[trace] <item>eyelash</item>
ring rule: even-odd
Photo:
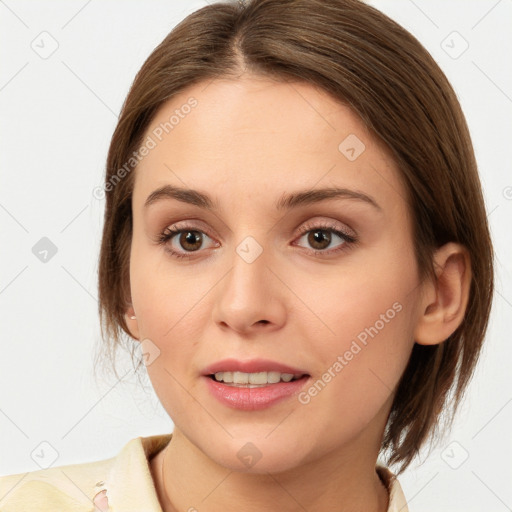
[[[333,233],[341,238],[343,242],[339,247],[333,250],[318,250],[312,249],[315,255],[335,254],[346,250],[357,243],[358,239],[354,236],[340,230],[332,225],[324,223],[325,224],[306,224],[300,228],[300,238],[305,234],[311,231],[327,231]],[[208,233],[189,225],[181,225],[173,229],[167,228],[158,235],[157,241],[158,245],[165,245],[165,250],[172,256],[179,259],[184,258],[190,258],[194,256],[195,251],[191,251],[187,254],[178,252],[170,248],[167,244],[174,236],[183,232],[190,231],[198,232],[209,236]]]

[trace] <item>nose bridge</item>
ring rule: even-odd
[[[255,304],[260,294],[266,295],[268,300],[270,294],[267,265],[271,256],[268,249],[253,236],[249,235],[243,238],[242,241],[235,246],[235,252],[232,259],[232,269],[228,278],[229,287],[229,291],[235,299],[246,301],[252,296],[255,300],[249,301]]]
[[[275,278],[268,268],[271,264],[272,257],[270,249],[268,249],[253,236],[247,235],[234,247],[234,251],[231,261],[231,269],[226,276],[218,290],[219,295],[215,303],[215,320],[228,325],[239,332],[248,329],[262,320],[276,324],[281,323],[283,319],[284,307],[279,298],[280,296],[276,285]]]

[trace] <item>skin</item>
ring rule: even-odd
[[[414,343],[431,344],[443,342],[461,323],[468,298],[470,263],[465,248],[451,242],[435,253],[437,279],[420,282],[412,241],[412,219],[398,170],[384,145],[374,138],[351,110],[308,83],[281,83],[245,74],[236,80],[219,80],[194,85],[164,104],[151,123],[147,136],[193,96],[199,103],[137,165],[132,203],[133,233],[130,260],[131,304],[125,315],[134,340],[150,340],[161,352],[146,368],[156,393],[175,426],[171,443],[149,462],[163,511],[256,511],[387,511],[389,497],[374,468],[396,386],[407,364]],[[402,308],[307,405],[293,397],[260,411],[241,411],[228,408],[210,395],[201,373],[205,366],[230,356],[238,359],[267,358],[306,370],[313,382],[322,376],[365,328],[372,326],[398,301]],[[333,199],[280,212],[273,205],[285,193],[333,186],[343,187],[370,195],[382,210],[356,199]],[[165,183],[198,190],[217,200],[221,208],[213,213],[168,197],[144,209],[146,196]],[[192,252],[178,234],[166,244],[178,252],[192,254],[191,259],[176,259],[155,241],[160,233],[185,221],[203,234]],[[357,234],[358,242],[334,253],[345,242],[329,230],[321,232],[332,238],[319,249],[312,239],[316,226],[325,224]],[[246,236],[254,237],[264,252],[249,264],[235,250]],[[365,144],[365,150],[352,162],[337,147],[351,133]],[[255,445],[262,457],[248,469],[236,455],[248,441]],[[312,228],[304,235],[297,230],[306,224]],[[164,464],[165,483],[160,475]]]

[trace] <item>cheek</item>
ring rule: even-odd
[[[173,270],[156,251],[141,251],[133,255],[131,270],[132,303],[137,312],[140,340],[150,340],[149,345],[156,355],[146,367],[147,372],[155,392],[164,408],[172,418],[180,418],[196,406],[190,383],[194,381],[197,370],[192,364],[200,337],[198,334],[202,328],[198,316],[202,306],[201,299],[208,289],[205,283],[197,279],[187,279],[183,273],[168,274]]]
[[[310,344],[308,352],[311,361],[315,361],[315,374],[309,387],[305,388],[298,398],[308,418],[315,418],[319,430],[323,432],[321,444],[325,444],[325,449],[343,433],[344,439],[351,439],[356,436],[379,415],[381,422],[387,417],[386,407],[390,406],[396,386],[407,364],[413,344],[408,332],[411,312],[405,304],[390,301],[388,294],[378,296],[374,287],[374,293],[367,295],[368,301],[354,307],[351,301],[340,304],[337,315],[326,318],[336,335],[329,334],[318,343]]]
[[[208,315],[208,303],[207,296],[215,282],[211,274],[198,279],[197,272],[184,272],[176,265],[171,265],[163,250],[145,247],[141,244],[132,249],[130,271],[132,301],[138,317],[140,340],[149,339],[151,346],[157,355],[146,368],[154,389],[166,411],[173,417],[179,417],[197,406],[192,397],[197,380],[197,375],[201,368],[197,367],[196,360],[200,342],[204,337]]]
[[[151,247],[146,241],[140,240],[135,236],[130,258],[130,277],[132,301],[138,317],[141,337],[159,340],[171,349],[173,340],[180,333],[186,332],[189,338],[196,328],[197,313],[195,307],[208,292],[208,283],[205,279],[197,280],[197,274],[180,270],[179,266],[169,264],[169,257],[161,247]]]
[[[413,346],[416,278],[414,260],[407,266],[392,257],[384,258],[381,251],[379,260],[369,262],[320,282],[315,279],[315,286],[305,285],[300,292],[308,298],[308,303],[317,316],[311,319],[308,338],[316,341],[307,347],[312,361],[317,361],[315,376],[321,380],[316,387],[325,394],[324,398],[335,404],[343,404],[355,412],[374,411],[389,397],[405,369]]]

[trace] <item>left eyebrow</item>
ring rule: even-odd
[[[336,198],[345,199],[355,199],[366,203],[372,206],[380,212],[382,212],[382,208],[372,197],[361,192],[343,188],[332,187],[328,188],[298,191],[288,194],[284,193],[276,203],[275,208],[279,211],[317,203],[322,201]],[[211,211],[218,210],[218,201],[214,201],[206,193],[195,190],[178,187],[171,185],[165,185],[152,192],[147,198],[144,204],[144,208],[164,199],[173,199]]]
[[[276,208],[279,210],[295,208],[299,206],[313,204],[322,201],[335,198],[348,199],[354,199],[362,201],[374,207],[380,212],[382,212],[382,208],[372,197],[361,192],[343,188],[332,187],[330,188],[316,189],[300,191],[289,194],[283,194],[276,204]]]

